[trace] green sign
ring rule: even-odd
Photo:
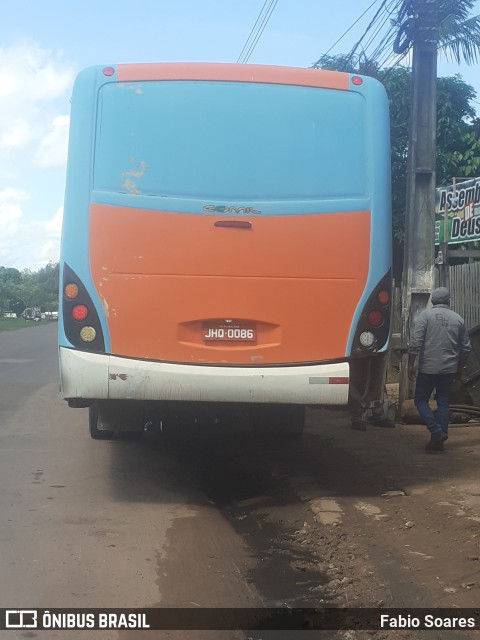
[[[451,244],[457,244],[480,239],[480,178],[476,178],[446,187],[436,188],[435,221],[435,245],[447,242]],[[445,232],[447,224],[447,235]]]

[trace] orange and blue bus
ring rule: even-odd
[[[149,411],[175,408],[246,407],[250,414],[293,434],[301,433],[307,405],[366,405],[381,398],[390,324],[391,238],[389,126],[387,99],[382,85],[372,78],[331,71],[258,65],[161,63],[157,64],[124,64],[86,68],[78,75],[73,91],[61,258],[61,302],[59,348],[62,395],[72,407],[89,407],[91,437],[101,438],[133,427],[134,417]]]

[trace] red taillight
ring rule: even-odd
[[[73,307],[72,311],[72,315],[74,319],[78,321],[81,321],[85,320],[88,314],[88,308],[84,305],[77,305]]]
[[[376,310],[372,310],[368,315],[368,320],[371,326],[375,327],[379,327],[383,324],[384,320],[383,314],[380,311]]]
[[[105,67],[103,70],[103,74],[108,77],[110,77],[114,75],[115,71],[116,70],[112,67]]]
[[[352,79],[352,83],[357,86],[359,86],[363,84],[363,80],[361,77],[357,76],[353,76]]]

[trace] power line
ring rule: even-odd
[[[407,56],[408,50],[400,54],[393,52],[393,46],[390,50],[390,45],[395,39],[397,35],[394,30],[398,27],[398,22],[399,18],[397,16],[397,21],[392,23],[391,27],[380,44],[372,55],[378,59],[378,68],[379,70],[386,65],[390,61],[396,60],[391,68],[394,68]],[[402,1],[396,4],[395,9],[397,9],[399,16],[401,10],[400,6],[406,4]],[[394,12],[391,10],[390,15]]]
[[[392,51],[390,47],[387,47],[380,53],[376,63],[378,72],[382,69],[392,65],[396,66],[400,60],[401,60],[406,56],[396,54]],[[389,43],[393,44],[393,36],[389,39]]]
[[[363,17],[379,0],[374,0],[369,6],[357,19],[338,39],[321,57],[313,66],[319,65],[321,62],[332,50],[351,30]]]
[[[399,55],[395,63],[387,68],[386,72],[382,79],[383,83],[384,82],[388,79],[389,79],[393,72],[396,68],[405,58],[409,56],[410,52],[411,51],[407,51]],[[388,57],[384,63],[381,64],[385,64],[388,60]],[[411,64],[407,65],[411,67]]]
[[[249,59],[266,27],[277,4],[278,0],[265,0],[262,8],[259,14],[243,48],[237,60],[237,63],[245,64]]]
[[[264,4],[255,22],[247,39],[239,56],[237,60],[237,63],[239,63],[243,55],[246,50],[251,38],[264,11],[267,4],[268,0],[265,0]]]
[[[394,52],[394,43],[398,34],[397,30],[399,21],[399,14],[402,4],[404,4],[403,0],[401,0],[396,2],[392,8],[392,4],[386,8],[390,9],[389,14],[382,24],[384,25],[389,17],[391,25],[373,51],[368,55],[371,59],[376,61],[378,71],[388,64],[393,64],[394,68],[403,60],[405,56]],[[396,20],[392,20],[391,17],[394,12],[397,12],[397,16]]]
[[[391,18],[394,13],[398,12],[399,8],[404,0],[382,0],[381,4],[365,30],[350,52],[344,56],[346,66],[350,62],[355,55],[359,47],[361,48],[363,57],[368,60],[375,61],[384,56],[385,52],[390,48],[395,36],[395,27],[394,22]],[[311,66],[318,68],[329,53],[343,38],[365,15],[379,0],[375,0],[368,7],[316,63]],[[385,30],[385,27],[390,19],[391,25]],[[369,36],[367,42],[362,44],[368,34]],[[389,52],[386,59],[393,55]],[[374,48],[370,53],[369,48]],[[380,35],[384,32],[383,36]]]
[[[367,43],[363,46],[364,52],[373,44],[375,40],[382,31],[389,20],[394,10],[391,8],[395,5],[395,9],[398,5],[397,0],[392,0],[385,8],[385,15],[380,23],[377,28],[371,36]],[[382,48],[392,32],[392,25],[387,32],[371,54],[369,58],[374,59],[382,52]]]
[[[345,63],[346,66],[351,60],[355,54],[358,48],[367,34],[376,22],[378,17],[383,10],[385,10],[385,6],[388,0],[383,0],[379,8],[368,26],[363,34],[351,50],[347,56]]]
[[[266,7],[268,0],[266,0],[249,36],[245,44],[243,57],[241,53],[237,62],[244,64],[248,61],[265,29],[270,18],[277,4],[278,0],[270,0],[268,5]],[[254,32],[256,24],[258,24],[257,30]]]

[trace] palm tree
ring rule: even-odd
[[[444,0],[440,3],[439,10],[439,49],[443,51],[448,55],[450,53],[453,59],[460,64],[462,57],[467,64],[472,64],[478,60],[480,52],[480,15],[469,17],[475,3],[474,0]]]
[[[438,0],[436,4],[438,32],[438,50],[442,52],[459,64],[463,61],[467,64],[474,64],[480,57],[480,15],[470,16],[475,4],[475,0]],[[394,44],[394,51],[398,54],[405,54],[410,48],[414,39],[415,17],[415,0],[403,0],[396,18],[393,23],[398,29]]]

